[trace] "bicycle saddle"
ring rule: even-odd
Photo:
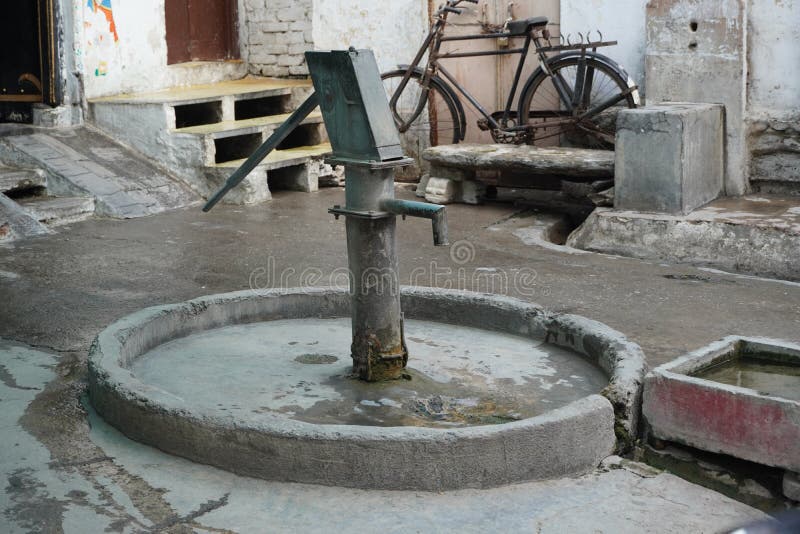
[[[548,24],[548,17],[534,17],[526,19],[511,21],[507,23],[507,31],[512,36],[520,36],[525,35],[530,32],[532,28],[544,26]]]

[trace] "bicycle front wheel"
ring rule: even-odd
[[[445,89],[433,80],[424,107],[417,117],[413,119],[405,131],[400,132],[401,142],[408,156],[418,158],[424,149],[433,146],[458,143],[461,138],[461,123],[455,102]],[[393,111],[406,123],[411,119],[420,102],[424,90],[421,84],[421,73],[414,72],[396,101]],[[397,90],[406,72],[405,70],[395,70],[383,74],[382,79],[389,101]]]
[[[540,68],[533,74],[520,99],[520,111],[521,123],[536,127],[530,143],[546,139],[565,140],[571,145],[598,148],[612,148],[614,143],[616,115],[620,109],[636,107],[636,99],[629,87],[627,74],[592,56],[586,57],[585,75],[581,79],[584,89],[581,97],[572,111],[568,110],[554,82],[554,78],[560,80],[568,99],[573,100],[578,87],[580,57],[574,56],[552,58],[549,65],[553,73],[551,78]],[[613,100],[618,102],[596,115],[578,121],[578,115]]]

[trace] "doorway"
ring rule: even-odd
[[[166,36],[168,53],[167,64],[173,64],[194,61],[220,61],[239,58],[236,10],[236,0],[165,0]]]
[[[0,20],[0,121],[30,122],[32,104],[41,102],[56,105],[59,99],[55,65],[56,52],[52,29],[56,26],[54,0],[19,0],[4,6],[4,15]]]

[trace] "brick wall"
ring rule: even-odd
[[[249,69],[251,73],[264,76],[304,76],[308,74],[303,55],[305,51],[313,49],[312,28],[312,0],[244,0],[246,11]]]

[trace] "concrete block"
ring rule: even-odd
[[[319,177],[322,170],[316,162],[312,161],[305,164],[296,165],[274,169],[267,171],[267,176],[270,190],[287,190],[307,192],[319,191]]]
[[[783,481],[783,492],[786,497],[795,501],[800,501],[800,474],[788,471],[784,474]]]
[[[475,170],[470,168],[460,168],[432,163],[430,165],[430,175],[457,181],[475,180]]]
[[[620,112],[617,125],[615,168],[615,209],[685,215],[718,197],[723,191],[724,165],[723,126],[723,109],[721,105],[708,104],[671,103]]]
[[[33,124],[37,126],[48,127],[63,127],[81,124],[83,120],[82,110],[79,106],[67,105],[54,107],[44,104],[33,104]]]
[[[462,182],[460,202],[476,205],[481,203],[486,193],[486,189],[487,187],[485,183],[474,180],[470,180]]]
[[[415,194],[417,197],[424,198],[426,193],[427,186],[430,179],[430,174],[426,173],[421,175],[420,180],[416,187]]]
[[[429,202],[437,204],[447,204],[457,202],[461,195],[461,187],[463,182],[453,180],[445,178],[430,177],[425,192],[425,199]]]
[[[325,163],[323,159],[313,159],[307,165],[307,171],[317,177],[318,187],[343,187],[345,183],[344,166],[340,165],[332,165]]]

